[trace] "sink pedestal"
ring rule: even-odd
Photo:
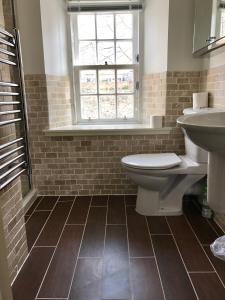
[[[213,211],[220,213],[225,213],[225,153],[224,155],[220,153],[211,152],[209,153],[208,174],[208,194],[207,196],[208,200],[208,204]]]

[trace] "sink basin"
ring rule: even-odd
[[[208,171],[208,204],[215,212],[220,213],[225,213],[225,112],[215,112],[211,113],[199,113],[192,115],[188,115],[177,118],[177,123],[181,126],[185,133],[193,143],[206,150],[209,152]]]
[[[210,152],[216,152],[225,153],[225,112],[218,112],[214,113],[208,113],[200,114],[202,113],[192,115],[188,115],[177,118],[177,123],[182,127],[189,138],[197,145],[206,150]]]

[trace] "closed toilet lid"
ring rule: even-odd
[[[122,161],[123,164],[133,168],[150,169],[166,169],[174,167],[180,164],[183,161],[174,153],[161,153],[159,154],[144,154],[130,155],[123,158]]]

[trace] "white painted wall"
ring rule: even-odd
[[[169,29],[168,52],[168,71],[191,71],[200,70],[202,66],[202,59],[198,58],[193,58],[192,52],[193,46],[194,19],[195,13],[195,5],[194,0],[170,0],[169,17]]]
[[[169,12],[169,0],[146,0],[145,4],[144,19],[144,73],[147,74],[162,72],[167,71],[167,63],[168,41],[168,34]]]
[[[67,30],[67,13],[66,2],[63,0],[56,0],[52,1],[48,0],[40,0],[41,17],[42,29],[43,43],[44,51],[45,73],[48,75],[68,75],[68,53]]]
[[[39,0],[15,0],[16,7],[17,25],[20,31],[24,70],[25,74],[44,74],[44,63],[43,48],[41,27],[40,4]]]

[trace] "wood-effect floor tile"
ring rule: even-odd
[[[67,224],[85,224],[89,208],[91,200],[91,197],[87,196],[78,196],[76,199],[71,211],[68,219]]]
[[[214,230],[212,228],[207,221],[207,220],[202,217],[200,212],[192,201],[184,201],[184,210],[185,214],[195,233],[202,244],[211,244],[218,236]]]
[[[224,261],[220,259],[215,257],[212,253],[209,246],[205,246],[204,248],[213,265],[217,272],[224,284],[225,286],[225,261]]]
[[[193,232],[186,220],[184,216],[175,216],[173,217],[167,217],[170,227],[172,231],[181,254],[188,271],[213,271],[212,265],[211,265],[209,260]]]
[[[101,257],[103,256],[104,244],[105,230],[106,220],[106,214],[107,208],[105,207],[91,207],[89,213],[82,244],[80,252],[80,257]]]
[[[136,205],[137,195],[125,195],[125,204],[128,205],[135,206]]]
[[[37,212],[34,212],[26,224],[26,228],[27,240],[28,249],[29,251],[32,247],[38,236],[48,217],[50,213],[50,211],[41,211]]]
[[[127,217],[127,221],[128,233],[129,243],[130,257],[146,257],[153,256],[153,251],[149,234],[146,220],[145,216],[140,215],[136,212],[134,207],[128,206],[127,208],[126,206]]]
[[[108,205],[108,210],[107,223],[110,224],[115,224],[119,225],[124,224],[126,223],[125,210],[124,196],[122,195],[116,195],[114,196],[109,196]]]
[[[42,231],[35,245],[36,246],[56,246],[65,223],[68,216],[68,214],[72,205],[72,202],[58,202],[56,205]]]
[[[148,224],[150,233],[153,234],[171,234],[170,230],[165,217],[163,216],[148,216],[147,219]]]
[[[187,273],[183,264],[181,258],[174,242],[172,236],[166,235],[156,235],[152,236],[153,244],[155,251],[160,273],[165,294],[167,300],[172,300],[177,299],[188,300],[197,299],[193,289]]]
[[[34,248],[31,252],[22,269],[21,270],[12,287],[13,295],[13,300],[35,300],[35,298],[44,275],[53,253],[54,248]]]
[[[192,273],[190,275],[196,291],[199,298],[199,300],[210,300],[214,299],[219,300],[224,300],[225,298],[225,290],[220,281],[216,273]]]
[[[26,213],[26,215],[31,215],[34,211],[35,209],[39,204],[42,198],[42,196],[41,196],[37,197],[37,198],[32,205],[28,210]]]
[[[38,205],[35,210],[52,210],[59,197],[57,196],[43,196],[43,197]]]
[[[94,206],[107,206],[108,202],[108,196],[106,195],[95,195],[97,196],[93,196],[92,199],[91,205]]]
[[[74,201],[75,200],[75,196],[60,196],[58,201],[60,202],[63,201]]]
[[[126,226],[120,225],[107,225],[106,236],[103,266],[102,291],[102,299],[131,299],[131,294],[129,276],[129,259],[128,254],[127,233]]]
[[[64,230],[59,242],[59,244],[54,255],[47,273],[38,296],[40,298],[67,298],[74,270],[81,241],[84,226],[78,225],[67,225]]]
[[[132,258],[130,263],[131,267],[131,279],[133,295],[133,300],[163,300],[164,298],[159,276],[154,258]]]
[[[94,258],[87,258],[83,259],[78,259],[78,262],[76,268],[75,274],[72,285],[71,291],[69,296],[69,300],[101,300],[101,290],[102,268],[102,259]]]

